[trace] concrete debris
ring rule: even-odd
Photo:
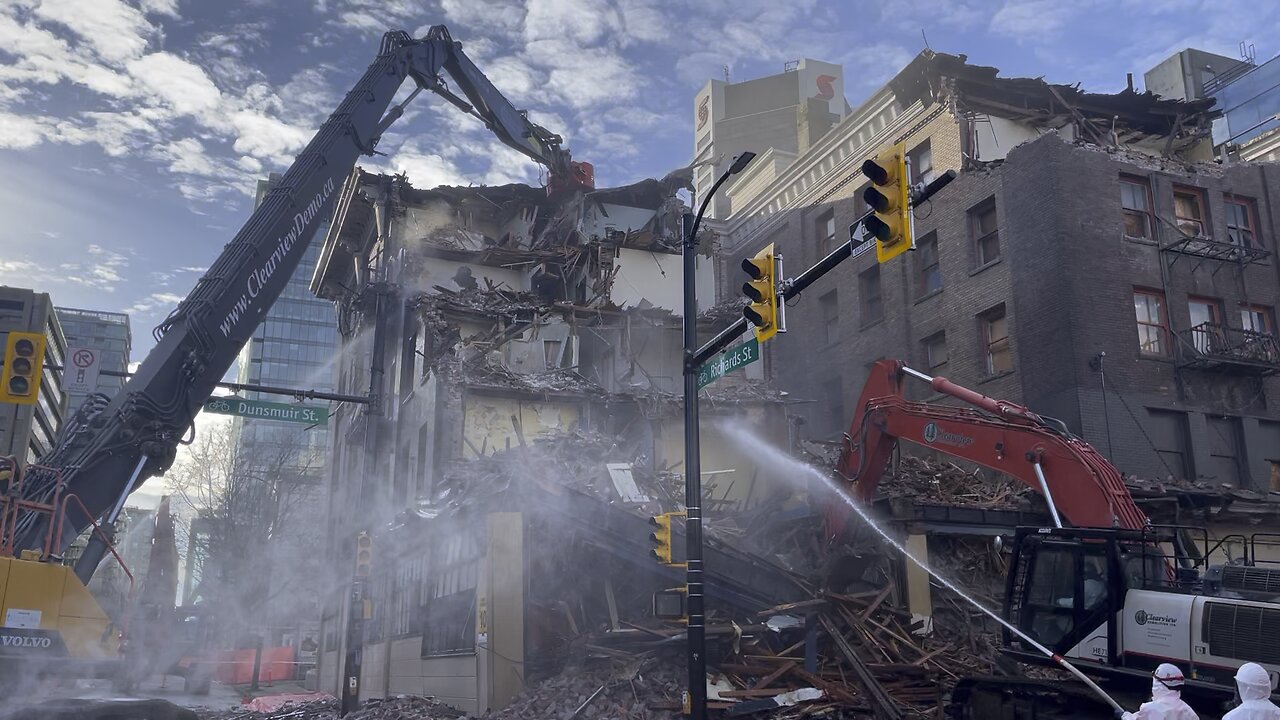
[[[333,699],[300,703],[289,703],[273,711],[263,712],[244,709],[216,711],[207,711],[200,713],[201,720],[340,720],[441,720],[452,720],[463,717],[464,713],[432,698],[415,696],[400,696],[386,699],[373,699],[366,701],[360,709],[345,716],[341,715],[337,701]]]
[[[625,718],[672,719],[680,716],[680,697],[687,680],[681,657],[678,653],[669,652],[662,658],[632,658],[608,659],[573,668],[527,689],[503,710],[483,714],[483,720],[572,720],[577,717],[605,720],[621,720]]]

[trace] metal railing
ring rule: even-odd
[[[1185,352],[1189,355],[1189,360],[1215,362],[1240,363],[1258,366],[1268,366],[1280,371],[1280,342],[1274,334],[1229,327],[1219,323],[1204,322],[1181,333]]]

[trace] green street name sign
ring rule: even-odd
[[[754,337],[746,341],[730,348],[717,357],[707,361],[699,368],[697,377],[699,389],[724,376],[729,372],[742,368],[760,358],[759,342]]]
[[[233,397],[212,397],[203,405],[203,410],[211,413],[261,419],[265,419],[319,426],[327,426],[328,416],[328,409],[324,407],[250,400]]]

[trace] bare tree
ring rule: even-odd
[[[267,433],[270,442],[238,443],[234,427],[220,424],[199,433],[187,451],[168,473],[168,484],[176,508],[185,509],[186,523],[196,523],[207,536],[203,572],[197,597],[218,605],[243,630],[260,629],[277,618],[295,618],[317,594],[312,586],[323,574],[323,558],[317,551],[321,524],[315,515],[321,489],[316,481],[323,456],[302,436],[302,430]],[[193,561],[194,548],[187,548],[189,562]]]

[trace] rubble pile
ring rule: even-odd
[[[274,711],[262,712],[241,709],[206,712],[200,713],[201,720],[340,720],[441,720],[453,720],[466,716],[463,712],[430,698],[414,696],[401,696],[387,699],[372,699],[365,701],[360,709],[345,716],[340,713],[337,701],[333,699],[287,704]]]
[[[622,720],[626,718],[646,718],[650,720],[664,720],[680,716],[680,699],[686,680],[682,655],[669,653],[663,658],[607,659],[588,665],[568,668],[560,674],[527,689],[504,709],[483,714],[484,720],[571,720],[575,718],[590,718],[604,720]]]
[[[904,454],[890,470],[891,476],[879,484],[878,493],[887,498],[909,497],[917,501],[942,503],[961,506],[978,506],[991,509],[1029,509],[1035,493],[1020,481],[1005,475],[978,468],[967,470],[951,462]]]

